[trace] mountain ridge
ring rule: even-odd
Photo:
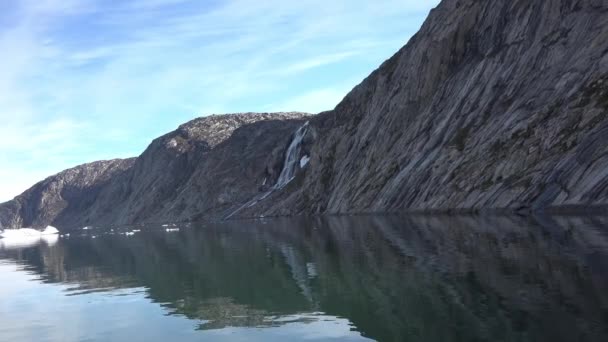
[[[277,178],[280,171],[280,158],[292,132],[303,123],[308,114],[299,112],[279,113],[241,113],[225,115],[213,115],[195,119],[154,140],[139,157],[123,160],[103,161],[80,165],[47,178],[11,201],[0,204],[0,228],[13,228],[27,226],[42,227],[50,224],[68,229],[101,224],[120,225],[138,222],[158,222],[168,217],[181,220],[201,219],[210,208],[218,211],[208,214],[213,218],[219,218],[230,209],[229,204],[255,194],[262,183],[262,177]],[[87,186],[82,186],[74,191],[74,185],[80,184],[67,176],[75,173],[84,177],[94,171],[100,172],[110,164],[114,166],[103,180],[86,179]],[[232,179],[217,176],[225,172],[233,175],[243,173],[252,178],[258,178],[257,183],[248,183],[250,179],[240,180],[233,179],[231,186],[221,187]],[[249,156],[239,155],[240,150],[250,152]],[[64,209],[71,207],[79,208],[79,212]],[[190,211],[187,202],[194,202]]]
[[[608,208],[608,3],[597,0],[514,1],[506,0],[443,0],[407,44],[352,90],[333,110],[310,116],[301,114],[296,117],[237,123],[238,128],[218,134],[217,144],[206,142],[180,129],[155,140],[127,174],[117,175],[78,224],[130,224],[156,220],[172,221],[223,218],[242,207],[234,217],[282,216],[286,215],[450,211],[476,211],[492,210],[530,212],[564,209]],[[295,133],[307,121],[308,127],[294,158],[308,161],[298,168],[292,180],[278,191],[269,191],[280,174]],[[0,207],[0,225],[7,226],[6,213],[12,210],[3,203]]]

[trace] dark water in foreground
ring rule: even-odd
[[[0,241],[0,341],[290,341],[307,340],[460,341],[608,341],[608,218],[555,218],[527,219],[515,217],[367,217],[246,221],[217,224],[181,226],[179,231],[167,232],[165,227],[148,226],[131,236],[99,230],[89,230],[28,246]]]

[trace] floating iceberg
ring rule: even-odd
[[[0,233],[0,249],[8,250],[13,249],[21,249],[35,246],[43,242],[50,246],[55,244],[58,239],[58,230],[50,225],[43,231],[30,228],[12,229],[5,230]]]
[[[0,238],[7,239],[15,239],[24,238],[39,237],[49,235],[56,235],[60,233],[56,228],[51,226],[47,226],[45,230],[41,231],[36,229],[29,228],[11,229],[4,230],[0,235]]]

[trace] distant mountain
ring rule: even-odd
[[[419,32],[404,47],[348,94],[334,110],[309,117],[299,114],[239,114],[198,119],[153,142],[137,160],[124,162],[126,170],[115,172],[98,188],[78,187],[88,200],[78,204],[76,211],[62,211],[56,203],[73,203],[61,192],[49,202],[26,193],[0,206],[0,225],[7,226],[52,223],[67,227],[90,224],[121,224],[142,222],[317,213],[344,213],[453,210],[474,211],[489,209],[532,211],[598,209],[608,209],[608,3],[600,0],[444,0],[429,16]]]
[[[271,186],[271,179],[277,179],[282,169],[283,155],[292,133],[305,122],[306,113],[244,113],[200,118],[184,124],[176,130],[153,141],[140,157],[132,159],[98,162],[84,165],[68,170],[44,180],[13,200],[0,205],[0,227],[44,226],[51,224],[64,229],[76,228],[92,225],[120,225],[138,222],[154,222],[184,220],[215,219],[223,218],[236,206]]]
[[[38,183],[11,201],[0,204],[0,228],[33,227],[43,227],[52,223],[64,226],[69,226],[83,216],[95,203],[100,193],[116,179],[131,169],[135,162],[135,158],[120,160],[100,161],[82,165],[66,170],[43,181]]]

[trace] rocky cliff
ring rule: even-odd
[[[444,0],[430,15],[417,35],[402,49],[352,91],[335,109],[311,120],[311,132],[317,137],[311,149],[310,167],[298,184],[257,210],[266,214],[377,212],[409,210],[476,210],[501,208],[535,210],[606,206],[608,202],[608,2],[592,0]]]
[[[111,176],[112,180],[91,193],[93,199],[67,214],[50,202],[42,206],[24,196],[0,206],[1,225],[54,223],[60,225],[107,224],[312,213],[338,213],[504,209],[532,211],[544,210],[607,209],[608,201],[608,2],[601,0],[444,0],[429,16],[419,32],[403,48],[353,90],[334,110],[306,118],[301,114],[245,114],[197,119],[158,139],[126,169]]]

